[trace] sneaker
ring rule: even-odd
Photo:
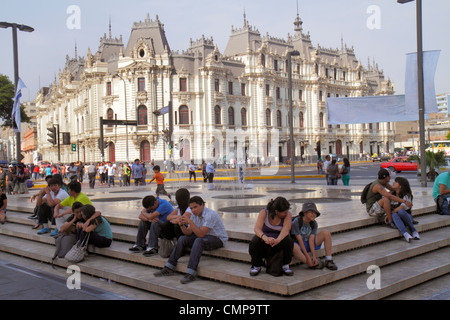
[[[34,214],[28,217],[27,218],[27,219],[32,220],[37,220],[38,218],[36,214]]]
[[[196,280],[196,277],[194,275],[190,274],[186,274],[180,281],[180,283],[185,284],[189,283]]]
[[[59,232],[57,228],[55,228],[51,234],[50,235],[50,236],[55,237],[57,235],[58,235]]]
[[[176,274],[175,270],[168,268],[170,267],[164,266],[164,268],[154,273],[154,276],[157,277],[167,276],[171,276]]]
[[[416,240],[420,240],[420,237],[418,232],[416,231],[415,230],[412,234],[413,239]]]
[[[156,248],[149,248],[142,254],[145,256],[151,256],[158,253],[158,249]]]
[[[335,264],[333,260],[326,260],[325,263],[325,267],[330,270],[337,270],[338,268],[336,264]]]
[[[319,259],[318,262],[318,264],[312,267],[309,268],[313,269],[322,269],[326,266],[325,265],[323,261]]]
[[[283,266],[283,274],[287,276],[293,276],[294,274],[294,273],[289,267],[289,265],[285,266]]]
[[[36,233],[40,235],[44,234],[52,232],[51,231],[51,229],[49,228],[44,228],[42,229]]]
[[[256,276],[260,273],[261,269],[261,267],[257,267],[253,266],[252,267],[250,271],[250,275],[252,276]]]
[[[409,243],[411,239],[413,239],[413,237],[411,237],[411,235],[407,232],[406,231],[403,235],[406,241],[407,242]]]
[[[145,250],[145,248],[141,246],[135,245],[133,245],[130,249],[129,247],[129,251],[134,252],[140,252]]]

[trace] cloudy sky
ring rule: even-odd
[[[76,43],[79,56],[85,56],[88,48],[94,53],[98,50],[99,40],[108,30],[109,22],[111,18],[113,38],[122,35],[126,46],[133,22],[145,19],[147,12],[154,21],[157,15],[165,27],[166,35],[172,50],[184,50],[189,47],[190,39],[196,40],[202,37],[213,38],[221,53],[225,49],[232,27],[242,27],[244,10],[249,24],[259,30],[261,34],[286,39],[288,34],[293,34],[297,8],[297,0],[232,0],[222,1],[200,0],[134,0],[130,1],[80,0],[16,0],[12,1],[0,0],[0,21],[30,25],[36,30],[32,33],[19,32],[19,50],[20,76],[27,86],[23,101],[33,100],[40,86],[49,86],[58,74],[58,70],[64,67],[66,56],[74,57]],[[298,8],[305,34],[309,31],[313,45],[328,48],[341,48],[341,36],[348,47],[354,47],[356,56],[365,66],[374,60],[395,85],[396,94],[404,94],[405,54],[417,51],[415,1],[404,5],[398,4],[396,0],[298,0]],[[448,41],[450,0],[424,0],[423,5],[423,50],[441,50],[436,77],[436,93],[450,93],[450,41]],[[12,39],[11,29],[0,29],[0,73],[5,74],[13,81],[14,77]],[[74,5],[80,10],[73,10]]]

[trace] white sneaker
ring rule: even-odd
[[[418,232],[416,231],[415,230],[412,234],[412,236],[414,239],[415,240],[420,240],[420,237]]]
[[[413,238],[409,233],[405,232],[403,235],[406,241],[409,243],[412,238],[413,240]]]

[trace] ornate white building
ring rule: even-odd
[[[221,53],[211,38],[202,37],[198,40],[191,41],[188,50],[180,52],[171,50],[164,31],[164,25],[157,19],[134,23],[127,45],[121,38],[104,35],[95,55],[88,49],[85,59],[77,56],[73,60],[67,56],[64,70],[59,72],[58,78],[50,87],[41,89],[37,97],[39,152],[45,160],[58,161],[58,148],[47,141],[47,127],[58,124],[61,132],[70,132],[70,143],[77,145],[75,152],[70,145],[60,145],[61,162],[82,161],[100,161],[102,156],[99,146],[100,136],[100,118],[137,121],[137,126],[104,126],[103,134],[106,145],[103,159],[117,162],[138,159],[158,162],[172,157],[176,161],[194,159],[196,163],[211,159],[222,160],[224,156],[242,159],[284,161],[290,158],[287,53],[296,49],[301,55],[292,57],[293,104],[295,157],[315,161],[318,156],[333,153],[358,158],[360,153],[392,152],[394,143],[394,127],[389,123],[329,126],[327,122],[326,98],[394,94],[393,85],[375,63],[364,67],[355,56],[354,49],[342,44],[341,49],[327,49],[313,46],[309,34],[304,34],[299,16],[295,20],[294,34],[283,40],[262,34],[248,23],[244,14],[243,28],[233,28],[226,49]],[[163,131],[172,127],[172,151]],[[165,112],[170,104],[171,115]]]

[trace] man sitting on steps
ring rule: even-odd
[[[386,215],[384,221],[387,225],[395,229],[396,227],[392,219],[391,211],[391,200],[400,203],[405,203],[408,207],[412,208],[412,203],[410,202],[395,196],[386,190],[386,188],[391,191],[393,190],[392,186],[389,183],[390,179],[390,175],[388,169],[380,169],[378,173],[378,179],[373,182],[372,183],[366,196],[366,210],[370,216],[376,216],[381,223]]]

